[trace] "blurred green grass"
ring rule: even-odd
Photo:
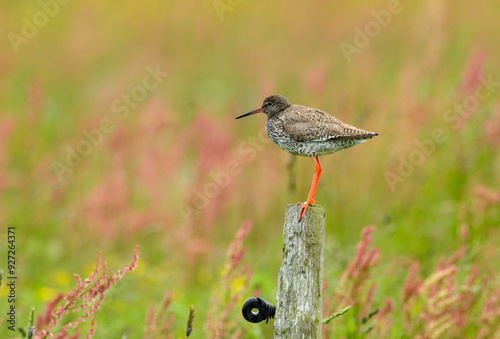
[[[499,90],[481,103],[462,129],[455,129],[442,115],[460,99],[457,95],[471,59],[479,52],[485,55],[482,73],[500,79],[497,19],[498,3],[492,0],[479,3],[402,2],[402,11],[348,63],[338,45],[353,42],[355,27],[362,27],[372,19],[369,11],[387,8],[387,2],[367,1],[352,3],[299,2],[241,3],[221,21],[211,2],[195,3],[154,1],[143,5],[94,2],[62,4],[58,13],[14,54],[7,38],[1,40],[0,112],[3,135],[0,151],[1,225],[16,225],[18,237],[18,323],[24,327],[32,305],[39,311],[58,292],[65,292],[75,283],[67,276],[88,274],[99,250],[115,270],[129,262],[135,244],[141,244],[139,267],[104,305],[98,319],[98,337],[118,336],[140,337],[148,308],[172,289],[177,331],[181,334],[189,304],[196,305],[195,333],[201,333],[211,290],[215,290],[227,247],[244,219],[253,219],[246,260],[255,273],[251,286],[260,287],[262,298],[273,301],[281,258],[281,231],[286,203],[305,200],[312,176],[313,163],[304,157],[296,160],[293,178],[286,169],[290,156],[270,143],[260,143],[255,159],[247,160],[237,148],[261,133],[265,119],[260,116],[234,122],[234,116],[259,106],[266,95],[279,92],[295,103],[321,108],[347,122],[381,134],[366,144],[322,159],[324,169],[316,199],[327,211],[327,243],[326,278],[333,283],[351,258],[362,227],[375,224],[374,243],[382,255],[375,279],[378,286],[376,301],[396,295],[408,273],[402,262],[420,260],[423,273],[432,272],[439,258],[460,248],[459,230],[462,225],[469,227],[468,264],[478,264],[484,273],[498,268],[499,204],[484,211],[478,209],[474,189],[480,184],[499,192],[500,159],[497,145],[486,138],[484,125],[498,110]],[[83,138],[82,130],[96,128],[104,117],[114,120],[116,127],[60,184],[52,168],[53,161],[64,162],[67,146],[74,148]],[[212,182],[209,172],[222,170],[231,159],[241,164],[242,171],[190,222],[183,217],[180,205],[192,203],[192,192]],[[414,141],[429,138],[435,128],[442,128],[447,138],[415,171],[392,191],[384,178],[387,171],[396,172],[400,156],[406,158],[416,149]],[[111,104],[142,82],[146,67],[158,65],[170,75],[121,121]],[[40,9],[38,4],[7,1],[0,15],[3,35],[21,30],[23,17],[29,18]],[[251,338],[271,333],[265,326],[242,324]],[[0,293],[1,310],[7,306],[4,287]],[[0,337],[12,335],[1,325]],[[289,190],[290,179],[297,185]]]

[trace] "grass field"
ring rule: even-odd
[[[65,315],[51,330],[55,337],[84,337],[95,329],[95,338],[148,338],[183,337],[190,305],[196,307],[192,338],[272,338],[272,323],[249,324],[241,316],[241,304],[254,295],[274,303],[282,248],[282,229],[286,204],[306,200],[313,173],[313,161],[302,157],[293,158],[266,139],[262,115],[234,121],[235,117],[260,106],[267,94],[280,93],[293,103],[320,108],[355,126],[380,133],[376,138],[344,152],[322,158],[323,172],[315,199],[327,212],[325,264],[325,316],[353,304],[353,308],[324,327],[326,338],[500,338],[500,66],[499,2],[491,0],[477,2],[430,0],[421,1],[289,2],[212,1],[200,2],[151,1],[145,4],[43,0],[36,2],[5,1],[0,12],[0,205],[2,286],[0,296],[0,338],[22,338],[22,333],[9,330],[9,303],[8,226],[15,232],[15,327],[27,328],[32,306],[37,319],[61,292],[64,296],[78,284],[73,274],[88,278],[96,266],[98,251],[114,273],[127,266],[131,270],[118,279],[97,282],[107,289],[92,330],[90,318],[64,335],[61,330],[89,309]],[[135,245],[140,245],[138,265],[132,271]],[[378,307],[379,312],[363,323],[362,319]],[[84,302],[85,288],[76,302]]]

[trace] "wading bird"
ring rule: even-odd
[[[319,156],[335,153],[364,142],[379,134],[367,131],[345,123],[333,116],[318,109],[297,105],[293,105],[284,97],[280,95],[269,95],[264,101],[261,107],[237,117],[237,119],[258,113],[263,113],[267,114],[266,129],[268,137],[277,145],[291,154],[311,157],[315,165],[315,171],[308,197],[301,207],[299,221],[303,218],[309,205],[316,203],[314,199],[322,168],[319,161]]]

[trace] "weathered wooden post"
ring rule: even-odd
[[[277,304],[274,325],[274,338],[296,338],[321,339],[322,319],[322,295],[323,273],[325,226],[325,212],[322,206],[316,205],[310,205],[305,216],[299,223],[300,204],[287,205],[283,235],[283,262],[279,273],[277,293]]]

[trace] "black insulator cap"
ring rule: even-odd
[[[268,322],[268,320],[273,318],[276,312],[276,308],[275,306],[264,301],[262,298],[252,297],[247,300],[243,305],[242,310],[242,314],[245,319],[249,322],[254,323],[258,323],[266,319],[266,325]],[[254,313],[253,309],[257,309],[259,311]]]

